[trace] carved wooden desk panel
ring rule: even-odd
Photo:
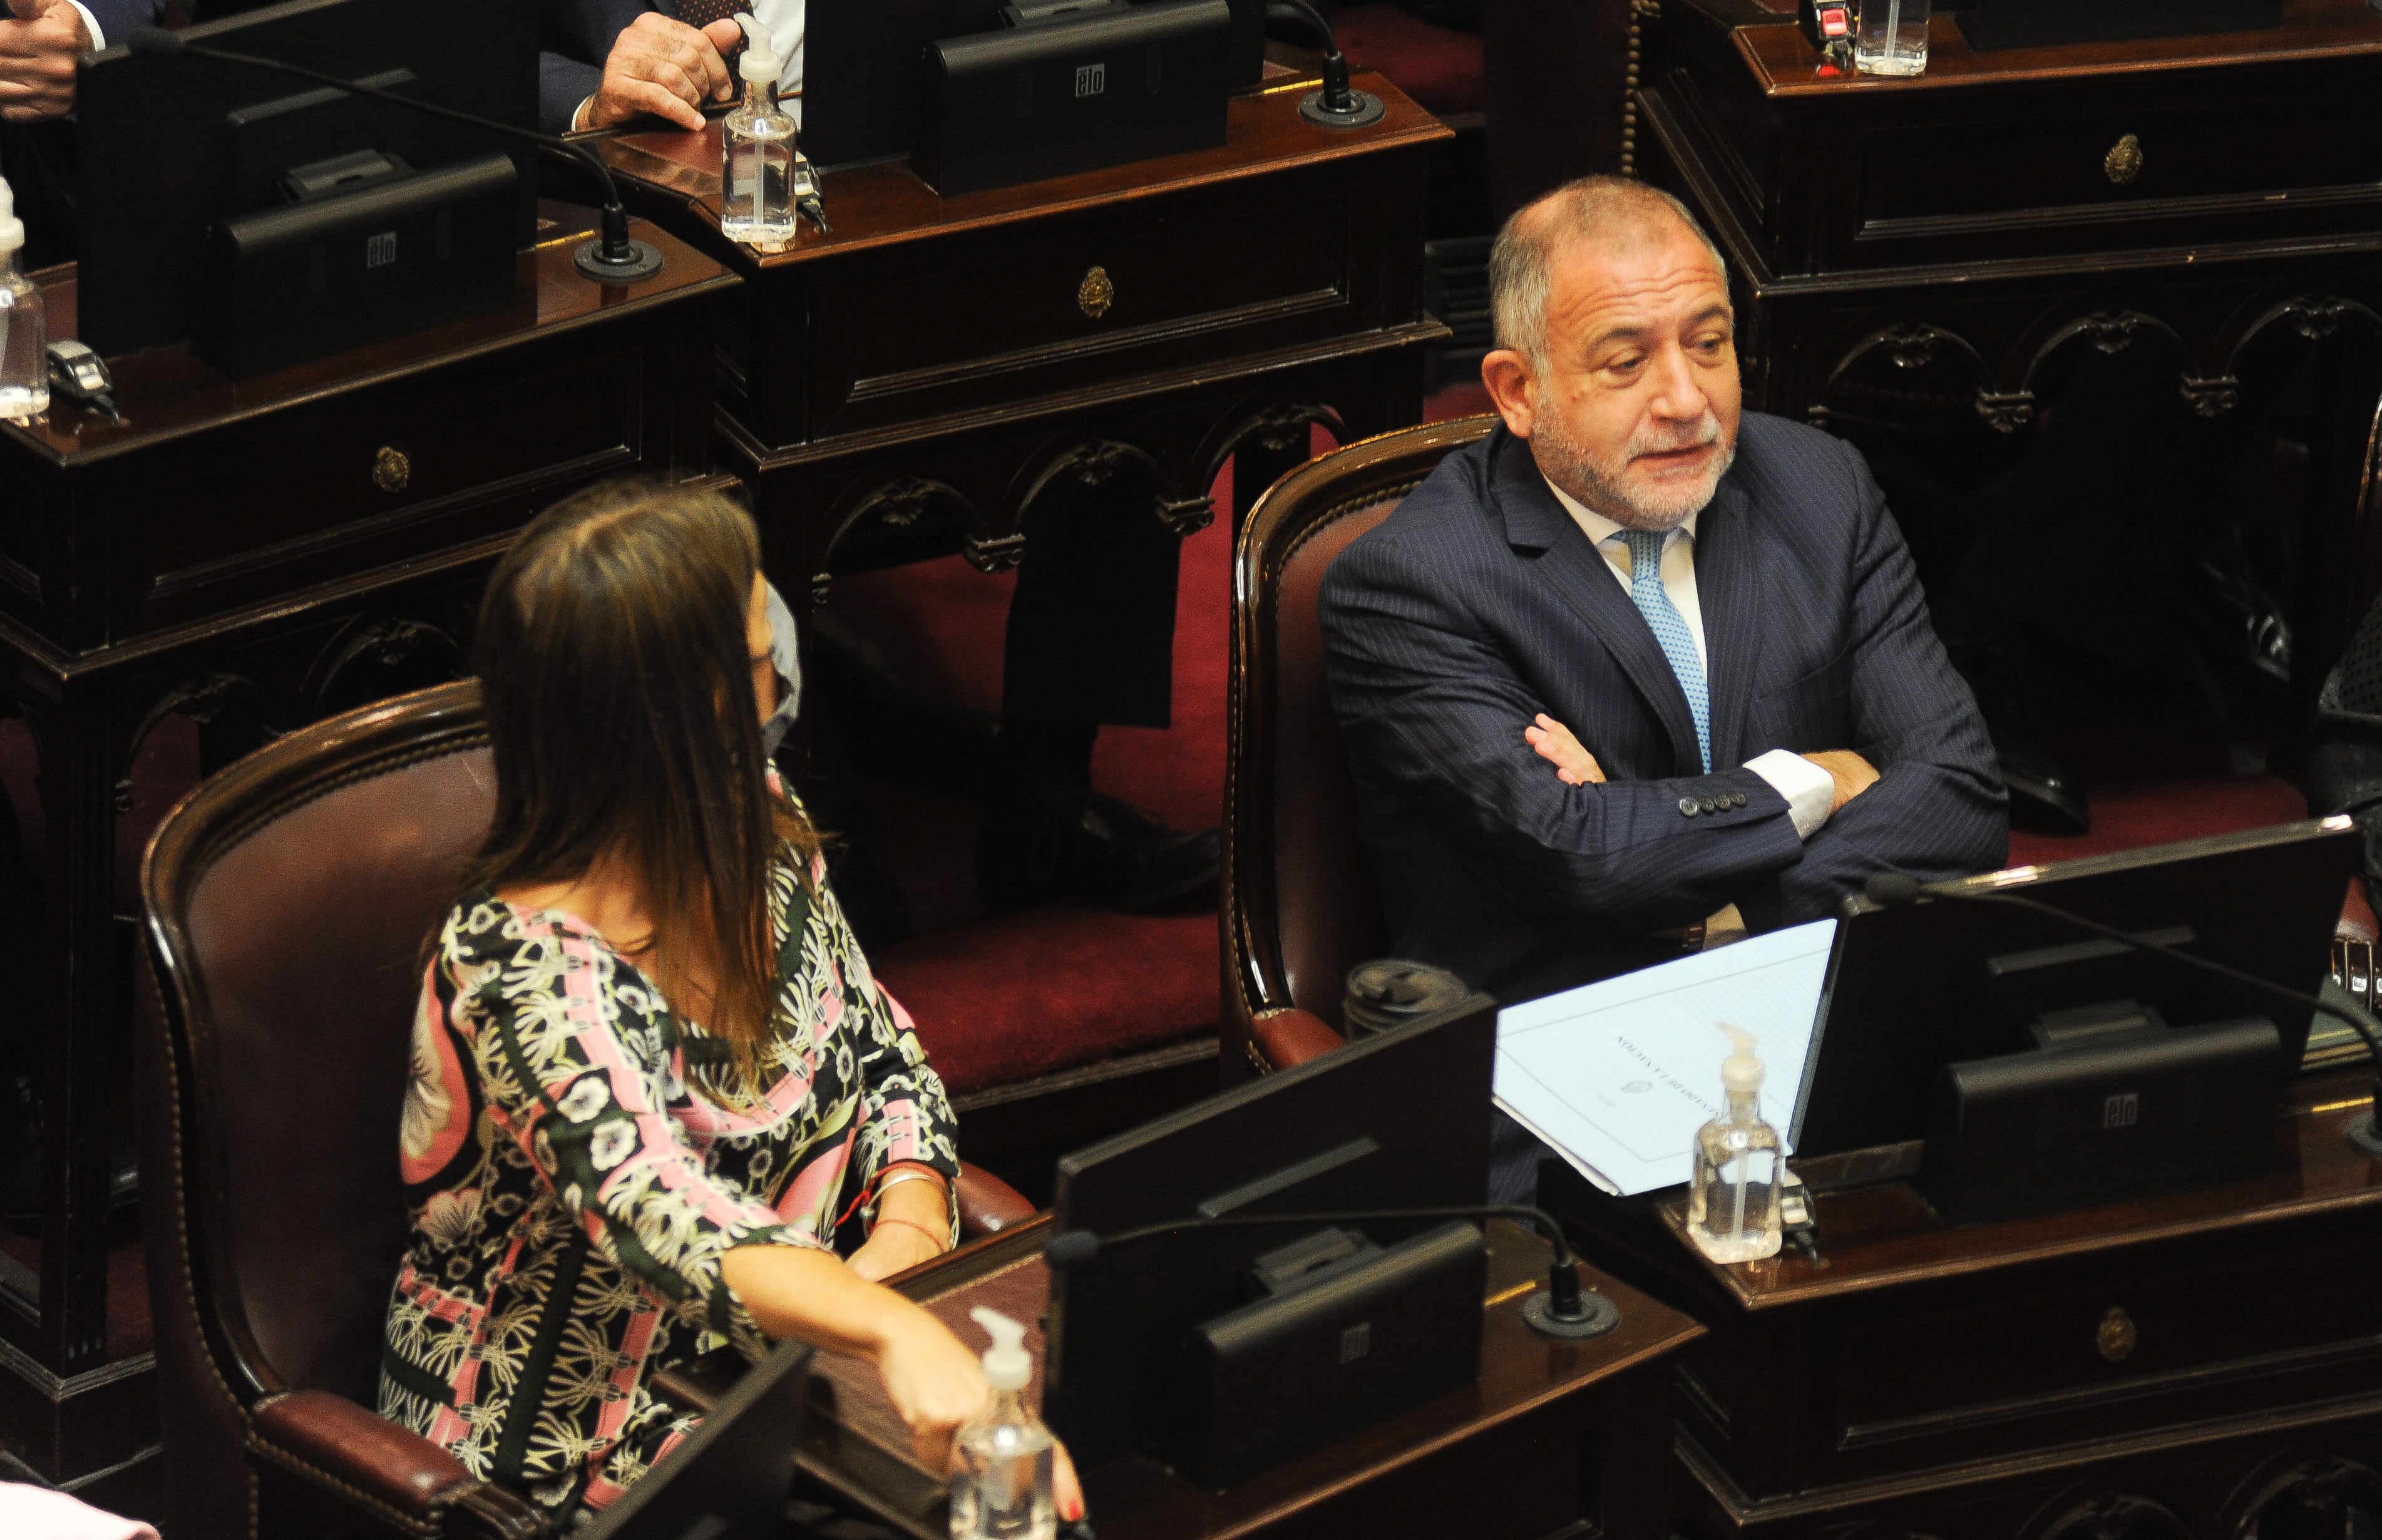
[[[824,602],[830,572],[959,548],[987,572],[1021,559],[1023,511],[1056,474],[1103,485],[1121,467],[1119,509],[1188,534],[1211,517],[1207,491],[1227,456],[1242,451],[1234,495],[1242,507],[1307,450],[1307,425],[1322,422],[1345,440],[1419,419],[1422,348],[1448,334],[1419,304],[1424,152],[1449,131],[1383,80],[1363,79],[1388,106],[1381,123],[1350,132],[1306,124],[1295,106],[1312,82],[1291,82],[1234,99],[1224,147],[994,191],[940,198],[899,163],[859,166],[824,177],[829,235],[804,225],[790,251],[763,255],[718,234],[718,132],[640,134],[605,142],[605,154],[652,215],[748,278],[720,318],[719,436],[724,462],[750,480],[780,585]]]
[[[146,1354],[123,1351],[134,1323],[108,1320],[111,1103],[127,1087],[122,1045],[131,973],[129,934],[118,921],[139,851],[119,823],[134,807],[133,763],[170,718],[195,732],[195,770],[206,770],[275,732],[459,671],[471,613],[490,561],[529,516],[571,490],[621,471],[680,478],[707,475],[712,298],[738,281],[712,259],[656,230],[667,264],[657,277],[624,289],[590,285],[570,265],[587,211],[546,204],[541,248],[523,256],[519,298],[510,310],[235,384],[176,347],[113,360],[123,426],[61,400],[31,426],[0,425],[0,715],[21,717],[34,756],[38,807],[17,809],[37,849],[45,978],[16,992],[44,1046],[45,1193],[38,1267],[0,1255],[0,1424],[15,1452],[53,1481],[140,1459],[157,1435]],[[45,275],[54,335],[75,336],[76,280],[67,267]]]
[[[1949,1227],[1899,1181],[1821,1196],[1822,1264],[1795,1256],[1725,1268],[1708,1265],[1684,1243],[1676,1203],[1651,1211],[1604,1201],[1566,1180],[1553,1197],[1559,1213],[1597,1238],[1599,1258],[1704,1321],[1712,1334],[1684,1351],[1677,1378],[1678,1446],[1706,1535],[1837,1534],[1872,1524],[1879,1534],[2050,1538],[2082,1513],[2163,1512],[2139,1533],[2236,1538],[2262,1507],[2362,1482],[2382,1498],[2382,1294],[2370,1282],[2382,1260],[2382,1164],[2357,1155],[2341,1134],[2372,1080],[2351,1072],[2302,1084],[2277,1122],[2275,1171],[2264,1180],[2023,1221]]]

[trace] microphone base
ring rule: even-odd
[[[1379,95],[1363,92],[1351,92],[1355,111],[1346,113],[1330,111],[1323,105],[1323,93],[1320,89],[1303,98],[1299,106],[1300,116],[1308,122],[1334,129],[1353,129],[1366,127],[1381,120],[1386,112]]]
[[[2352,1146],[2369,1157],[2382,1158],[2382,1129],[2376,1129],[2376,1111],[2370,1109],[2352,1119],[2346,1131],[2348,1140]]]
[[[1542,1335],[1559,1338],[1578,1339],[1604,1336],[1620,1323],[1620,1310],[1608,1297],[1583,1288],[1581,1298],[1587,1311],[1578,1320],[1565,1320],[1553,1314],[1553,1290],[1541,1287],[1524,1302],[1522,1313],[1525,1324]]]
[[[598,282],[609,284],[627,284],[649,278],[659,273],[663,265],[663,257],[656,246],[632,239],[628,244],[630,261],[622,263],[607,262],[603,255],[603,242],[599,240],[589,240],[575,249],[573,265],[586,277]]]

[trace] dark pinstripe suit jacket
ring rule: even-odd
[[[541,31],[539,128],[551,134],[566,133],[578,105],[598,89],[603,65],[617,37],[646,9],[677,15],[674,0],[541,0]]]
[[[1754,930],[1827,916],[1872,872],[1892,869],[1926,881],[1995,869],[2007,857],[2007,801],[1971,693],[1945,659],[1901,536],[1858,450],[1814,429],[1748,413],[1734,464],[1699,520],[1694,561],[1707,647],[1714,774],[1703,775],[1686,697],[1648,627],[1586,536],[1551,494],[1526,444],[1504,429],[1451,457],[1381,525],[1352,545],[1327,573],[1321,604],[1335,710],[1346,736],[1363,836],[1382,891],[1394,953],[1448,967],[1504,1001],[1525,999],[1677,955],[1676,944],[1649,938],[1736,903]],[[1801,843],[1781,795],[1740,763],[1768,750],[1856,749],[1879,769],[1882,780]],[[1523,741],[1522,731],[1541,709],[1571,727],[1611,779],[1603,786],[1568,787]],[[1740,792],[1745,806],[1687,817],[1681,807]]]

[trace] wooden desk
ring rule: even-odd
[[[59,400],[31,428],[0,424],[0,714],[22,716],[39,758],[40,848],[43,978],[11,989],[44,1039],[46,1185],[38,1267],[0,1253],[0,1425],[12,1450],[53,1482],[153,1456],[157,1424],[146,1341],[136,1245],[123,1238],[117,1294],[132,1313],[109,1320],[111,1233],[105,1198],[112,1129],[126,1105],[137,844],[117,833],[132,806],[134,760],[169,718],[196,723],[201,770],[315,718],[456,673],[487,567],[525,520],[564,494],[606,476],[639,471],[670,480],[708,475],[711,299],[737,283],[712,259],[651,228],[667,259],[659,276],[627,289],[589,284],[570,265],[587,211],[548,204],[540,249],[522,256],[519,299],[510,310],[236,384],[176,347],[114,362],[124,426]],[[72,268],[44,275],[53,336],[77,335]]]
[[[1492,1221],[1480,1382],[1217,1495],[1185,1481],[1147,1456],[1122,1460],[1086,1477],[1091,1522],[1107,1540],[1221,1540],[1227,1536],[1462,1536],[1466,1540],[1545,1540],[1553,1535],[1660,1540],[1676,1497],[1666,1460],[1669,1366],[1678,1349],[1702,1335],[1693,1321],[1590,1268],[1582,1277],[1619,1304],[1623,1320],[1606,1337],[1560,1343],[1533,1333],[1520,1320],[1522,1299],[1544,1279],[1551,1251],[1544,1241],[1505,1221]],[[909,1441],[867,1364],[822,1357],[817,1416],[804,1431],[804,1470],[918,1540],[940,1540],[948,1532],[945,1486],[909,1460]],[[1053,1221],[1045,1214],[1016,1231],[988,1238],[893,1281],[973,1342],[982,1338],[965,1311],[987,1302],[1022,1321],[1038,1321],[1050,1293],[1040,1250]],[[1038,1397],[1042,1337],[1030,1333]]]
[[[2312,343],[2340,341],[2317,351],[2312,393],[2317,404],[2305,548],[2344,558],[2309,561],[2293,606],[2296,669],[2313,684],[2329,668],[2356,617],[2350,511],[2380,374],[2373,345],[2382,326],[2382,143],[2372,105],[2382,100],[2382,19],[2362,0],[2286,0],[2281,28],[2216,36],[1983,52],[1969,48],[1953,15],[1933,17],[1927,71],[1910,79],[1824,78],[1784,6],[1746,0],[1660,0],[1638,99],[1638,165],[1696,208],[1727,255],[1737,291],[1748,405],[1812,420],[1887,416],[1922,397],[1968,401],[1991,430],[2018,435],[2034,421],[2037,390],[2077,348],[2155,347],[2174,359],[2176,389],[2204,417],[2237,411],[2246,392],[2279,390]]]
[[[1024,511],[1054,476],[1117,487],[1120,517],[1157,517],[1185,535],[1209,521],[1209,487],[1236,450],[1235,501],[1243,510],[1283,471],[1307,458],[1308,424],[1323,423],[1344,442],[1419,420],[1423,349],[1450,334],[1421,309],[1423,156],[1448,130],[1383,80],[1365,76],[1387,115],[1363,130],[1308,125],[1295,109],[1312,81],[1282,83],[1231,102],[1224,147],[1001,191],[940,198],[898,162],[829,173],[823,181],[831,235],[804,226],[790,251],[763,255],[718,235],[719,131],[646,133],[604,141],[602,151],[643,209],[747,279],[721,315],[718,425],[721,462],[751,483],[774,577],[785,592],[826,602],[831,573],[958,548],[988,573],[1014,565],[1024,553]]]
[[[2093,1535],[2237,1540],[2294,1504],[2355,1497],[2382,1512],[2382,1164],[2355,1153],[2341,1133],[2372,1088],[2370,1071],[2301,1081],[2276,1124],[2274,1173],[2262,1180],[2023,1221],[1951,1227],[1898,1181],[1820,1197],[1821,1265],[1793,1255],[1729,1268],[1709,1265],[1683,1239],[1679,1205],[1622,1204],[1560,1178],[1545,1196],[1600,1261],[1696,1316],[1711,1329],[1677,1360],[1676,1456],[1689,1477],[1695,1529],[1706,1536],[1927,1535],[1938,1540],[2084,1540]],[[2335,1526],[2256,1533],[2344,1534]]]

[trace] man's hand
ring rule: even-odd
[[[1606,779],[1596,760],[1588,753],[1566,726],[1541,712],[1535,717],[1535,724],[1524,730],[1525,740],[1541,757],[1554,764],[1559,781],[1575,785],[1603,782]]]
[[[620,33],[605,64],[599,90],[582,110],[574,129],[606,129],[641,114],[652,114],[691,131],[704,128],[702,106],[707,99],[728,101],[735,89],[723,56],[742,39],[742,28],[733,20],[717,21],[701,30],[649,10]]]
[[[1848,749],[1804,754],[1800,756],[1828,772],[1836,783],[1831,816],[1878,781],[1880,773],[1859,754]]]
[[[78,57],[92,46],[80,11],[66,0],[7,0],[6,19],[0,19],[0,120],[24,122],[63,116],[73,107]]]

